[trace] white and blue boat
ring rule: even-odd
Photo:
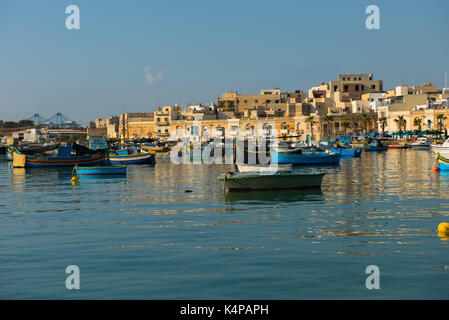
[[[111,164],[125,165],[134,164],[155,164],[155,156],[154,152],[146,152],[130,154],[129,155],[128,150],[122,150],[115,153],[109,155],[108,163]]]

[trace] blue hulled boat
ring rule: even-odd
[[[359,148],[354,148],[356,149],[350,148],[343,148],[340,147],[336,148],[332,148],[331,151],[335,153],[340,153],[341,157],[360,157],[362,153],[363,149]]]
[[[88,150],[89,154],[79,155],[71,155],[72,146],[67,147],[59,150],[64,150],[57,155],[33,155],[25,154],[21,151],[14,147],[13,154],[13,162],[14,167],[41,167],[39,168],[48,167],[72,167],[78,164],[86,165],[90,165],[105,164],[105,153],[100,151],[101,152],[94,152]]]
[[[113,165],[109,166],[79,166],[81,167],[75,166],[74,168],[74,172],[76,176],[84,177],[99,176],[126,176],[126,166],[116,165]]]
[[[121,164],[125,165],[132,164],[154,164],[155,162],[155,157],[154,152],[147,152],[132,154],[128,154],[128,152],[118,152],[109,155],[109,159],[108,163],[113,164]]]
[[[308,165],[329,164],[339,164],[341,156],[339,153],[321,153],[301,154],[287,153],[272,151],[271,154],[271,160],[273,163],[286,164]]]

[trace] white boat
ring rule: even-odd
[[[252,165],[248,164],[237,164],[238,170],[238,171],[242,173],[247,172],[257,172],[261,173],[266,172],[291,172],[292,170],[292,165],[290,164],[276,164],[274,163],[270,165],[261,165],[256,164]]]
[[[430,150],[432,142],[432,138],[420,137],[414,143],[410,144],[410,145],[412,149],[421,150]]]
[[[435,153],[445,154],[449,154],[449,138],[442,144],[432,144],[431,147],[432,151]]]

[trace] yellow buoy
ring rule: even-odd
[[[443,222],[438,225],[438,232],[440,233],[444,233],[449,234],[449,223]]]
[[[73,176],[71,179],[72,185],[76,185],[78,183],[79,177],[77,176]]]

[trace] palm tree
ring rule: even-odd
[[[443,125],[443,123],[446,118],[447,117],[443,115],[445,114],[438,114],[436,118],[438,123],[438,128],[440,132],[441,133]]]
[[[326,115],[323,119],[327,124],[326,136],[329,138],[330,138],[329,130],[330,128],[330,122],[333,121],[334,117],[331,115]]]
[[[313,116],[308,116],[310,117],[306,118],[305,122],[310,124],[311,134],[311,141],[313,141],[313,127],[316,123],[316,121],[315,121]]]
[[[423,131],[421,130],[422,128],[421,124],[422,122],[422,118],[416,117],[414,119],[414,126],[418,126],[419,131]]]
[[[402,128],[403,126],[405,131],[406,126],[406,121],[404,117],[405,116],[399,115],[397,119],[394,119],[394,120],[396,123],[400,132],[402,132]]]
[[[386,134],[385,133],[385,128],[387,125],[387,119],[386,117],[382,117],[378,120],[380,125],[381,125],[382,131],[382,135]]]
[[[363,120],[364,126],[364,131],[366,134],[367,130],[367,123],[369,120],[368,116],[364,113],[362,113],[361,118],[362,122]]]
[[[343,124],[341,124],[344,129],[344,134],[346,134],[347,127],[348,128],[350,127],[350,123],[347,121],[343,122],[341,123]]]

